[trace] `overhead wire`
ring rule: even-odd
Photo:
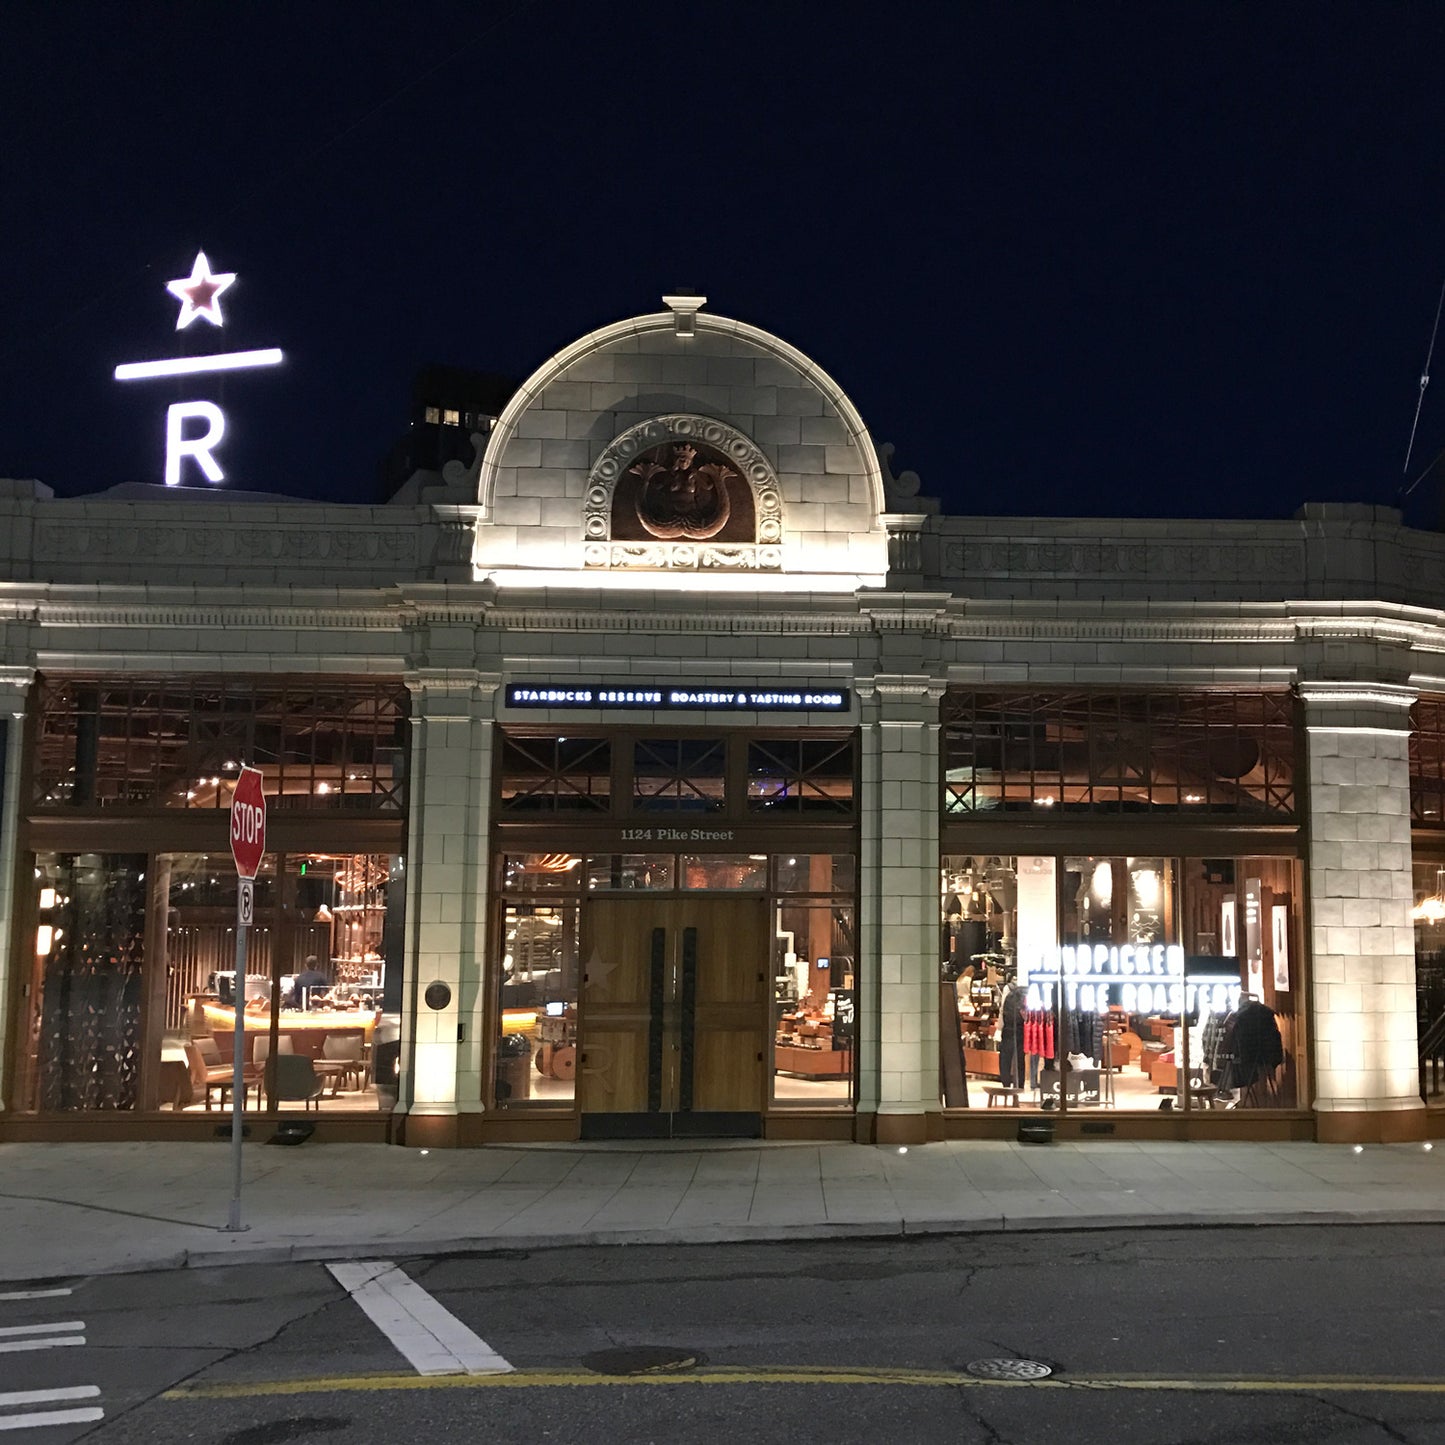
[[[1404,475],[1408,475],[1425,394],[1430,380],[1430,369],[1439,328],[1442,310],[1445,306],[1445,282],[1441,289],[1424,367],[1420,378],[1416,407],[1410,433],[1404,465],[1402,471]],[[1409,496],[1415,488],[1431,471],[1440,459],[1438,454],[1427,468],[1400,495],[1401,500]]]

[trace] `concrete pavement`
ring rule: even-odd
[[[1352,1147],[1294,1143],[1077,1142],[1035,1146],[999,1141],[951,1141],[902,1149],[814,1143],[598,1144],[534,1145],[431,1152],[375,1145],[244,1146],[243,1234],[224,1233],[230,1189],[229,1145],[208,1143],[0,1144],[0,1278],[6,1281],[223,1263],[427,1255],[598,1244],[672,1244],[929,1233],[1214,1225],[1445,1222],[1445,1148],[1411,1145]]]

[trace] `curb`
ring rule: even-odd
[[[429,1241],[390,1237],[344,1244],[248,1244],[238,1237],[232,1249],[185,1249],[91,1266],[69,1273],[66,1278],[234,1267],[318,1263],[360,1258],[439,1259],[464,1255],[506,1255],[582,1248],[669,1247],[866,1240],[929,1239],[952,1236],[1158,1230],[1335,1227],[1353,1225],[1419,1226],[1445,1224],[1445,1210],[1355,1211],[1326,1209],[1234,1214],[1185,1213],[1134,1215],[988,1217],[970,1220],[943,1219],[883,1222],[802,1222],[779,1225],[727,1225],[702,1227],[685,1235],[666,1228],[604,1230],[546,1235],[497,1235]],[[35,1283],[35,1278],[0,1263],[0,1281],[8,1285]]]

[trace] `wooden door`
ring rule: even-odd
[[[702,1113],[760,1113],[763,1109],[769,979],[765,902],[761,899],[701,897],[680,902],[682,1061],[681,1074],[684,1090],[691,1079],[690,1095],[680,1100],[680,1110]],[[692,1057],[687,1057],[688,1000],[692,1001]]]
[[[643,899],[588,900],[584,913],[579,1103],[586,1113],[625,1114],[660,1111],[663,1103],[661,1086],[662,1018],[667,966],[667,923],[663,909]]]
[[[764,1096],[769,980],[765,904],[762,899],[699,896],[688,900],[590,899],[585,906],[579,1088],[584,1137],[759,1132]]]

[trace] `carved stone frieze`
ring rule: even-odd
[[[782,568],[782,551],[780,547],[749,544],[714,545],[706,543],[678,542],[624,543],[592,542],[584,545],[584,566],[589,569],[638,569],[700,571],[776,571]]]

